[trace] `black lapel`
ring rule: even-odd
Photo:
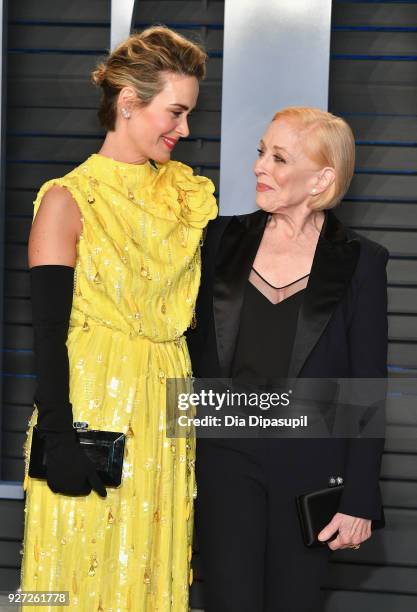
[[[346,291],[356,267],[359,255],[360,247],[359,238],[349,239],[344,227],[331,211],[326,211],[325,219],[316,249],[308,282],[299,314],[296,333],[289,370],[289,378],[298,376],[307,358],[313,349],[327,325],[334,310]]]
[[[260,210],[252,214],[233,217],[224,232],[218,251],[214,283],[213,304],[217,345],[220,367],[224,377],[228,377],[230,373],[240,321],[240,316],[246,283],[262,237],[268,216],[264,211]]]

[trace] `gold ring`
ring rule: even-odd
[[[360,544],[358,544],[350,546],[350,548],[354,550],[358,550],[360,548]]]

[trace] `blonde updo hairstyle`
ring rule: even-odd
[[[132,86],[137,95],[139,105],[147,106],[157,94],[161,92],[164,86],[164,73],[168,72],[195,77],[200,81],[204,78],[207,55],[199,45],[190,41],[172,30],[164,26],[153,26],[140,33],[134,33],[123,42],[101,63],[91,75],[93,83],[102,88],[102,99],[98,114],[101,124],[108,130],[114,130],[117,116],[117,98],[123,87]]]
[[[312,209],[321,210],[333,208],[342,200],[348,189],[354,172],[355,162],[355,140],[350,126],[341,118],[320,109],[308,107],[287,107],[277,112],[273,117],[272,121],[284,119],[295,125],[295,130],[299,131],[303,149],[307,156],[321,167],[332,167],[335,171],[335,181],[323,192],[313,198]]]

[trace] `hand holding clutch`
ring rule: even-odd
[[[72,306],[74,277],[74,268],[70,266],[50,264],[31,267],[30,272],[35,361],[38,378],[35,399],[38,415],[36,430],[33,431],[32,448],[37,434],[44,440],[47,483],[53,492],[71,495],[88,495],[93,488],[102,498],[107,496],[106,490],[96,471],[94,466],[82,448],[73,427],[73,419],[72,406],[69,400],[69,361],[66,343]]]
[[[87,456],[80,444],[75,430],[59,432],[42,432],[42,436],[45,441],[46,455],[46,477],[49,488],[54,492],[72,496],[81,495],[87,495],[94,489],[102,498],[107,496],[106,489],[93,464]]]
[[[363,542],[370,538],[372,533],[371,526],[372,521],[368,519],[353,516],[337,512],[332,519],[322,530],[318,535],[319,541],[328,541],[333,535],[333,539],[328,543],[329,549],[334,550],[350,548],[354,549],[358,549]]]

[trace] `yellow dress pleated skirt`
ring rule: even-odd
[[[67,344],[70,367],[70,392],[74,421],[85,421],[93,429],[123,432],[127,435],[121,486],[107,489],[107,498],[102,498],[93,491],[86,497],[74,497],[53,493],[44,480],[29,478],[28,473],[32,429],[37,419],[36,406],[31,417],[25,447],[25,521],[21,589],[27,591],[63,591],[68,593],[69,606],[30,606],[31,611],[73,610],[89,612],[188,612],[188,593],[192,578],[191,564],[193,520],[195,441],[192,436],[171,439],[166,433],[166,387],[168,378],[191,378],[191,367],[184,332],[191,320],[200,278],[199,246],[203,227],[216,213],[211,182],[201,177],[194,177],[186,166],[173,162],[157,167],[122,164],[95,154],[69,175],[43,185],[35,202],[35,216],[44,192],[54,183],[69,189],[80,208],[84,229],[77,250],[73,303]]]

